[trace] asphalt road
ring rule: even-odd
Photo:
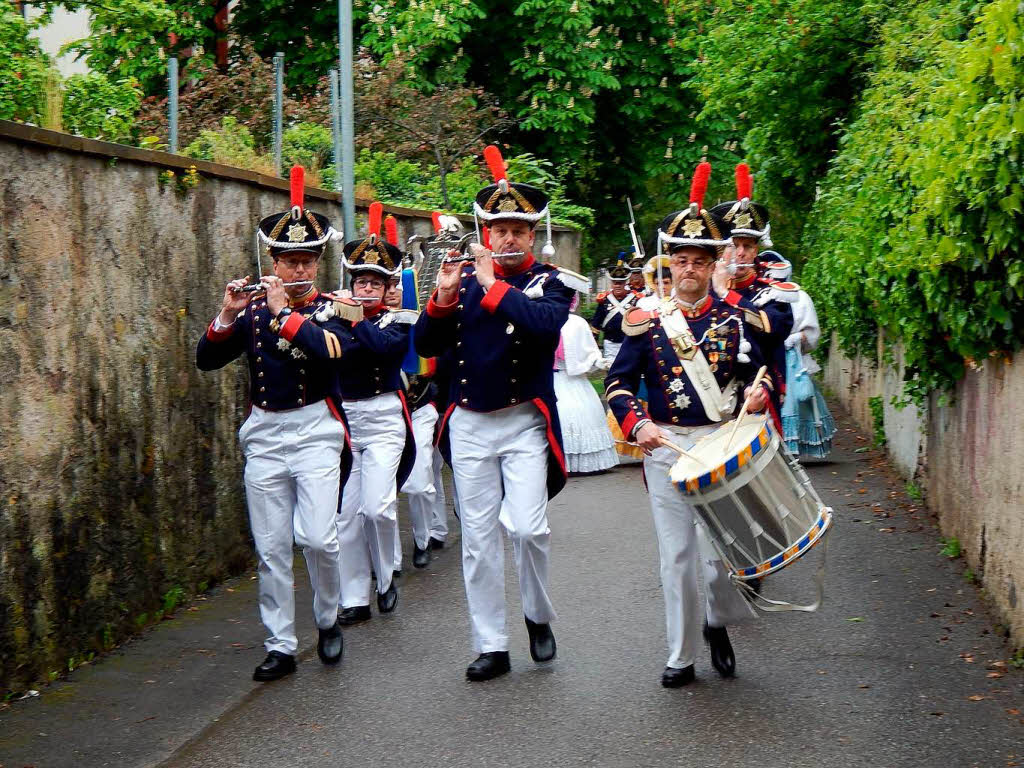
[[[711,668],[705,651],[697,661],[697,683],[682,689],[666,690],[658,684],[665,659],[664,621],[654,532],[639,467],[623,467],[602,476],[574,478],[550,506],[553,545],[551,589],[557,610],[558,659],[543,667],[530,661],[513,572],[507,574],[513,672],[488,683],[466,683],[463,670],[472,657],[457,546],[440,551],[427,571],[405,570],[398,611],[346,631],[345,659],[339,668],[324,668],[315,657],[305,586],[300,589],[300,626],[306,645],[296,676],[262,686],[247,679],[262,654],[252,581],[240,580],[116,655],[0,713],[0,768],[103,765],[188,767],[411,766],[756,766],[987,767],[1024,765],[1024,673],[1005,663],[1010,652],[974,586],[964,580],[962,562],[943,558],[933,520],[907,496],[878,453],[846,425],[840,433],[833,462],[810,467],[811,480],[838,517],[830,542],[825,605],[815,614],[773,614],[732,630],[738,677],[722,681]],[[765,582],[766,595],[807,599],[820,548],[802,562]]]

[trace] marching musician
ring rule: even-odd
[[[443,263],[435,293],[415,325],[416,350],[423,356],[451,355],[450,404],[442,419],[440,442],[453,469],[460,506],[463,568],[474,645],[479,657],[466,668],[468,680],[486,680],[509,672],[510,666],[505,616],[503,526],[512,540],[532,658],[539,662],[554,659],[557,648],[550,624],[556,617],[547,586],[550,540],[546,504],[566,483],[566,471],[552,383],[554,355],[573,293],[566,280],[586,289],[586,279],[534,259],[535,224],[548,213],[548,197],[538,188],[508,181],[498,147],[488,146],[484,154],[496,182],[477,194],[473,212],[488,228],[490,246],[471,245],[473,263]],[[542,252],[552,254],[548,216],[548,243]]]
[[[754,391],[742,387],[753,380],[761,359],[756,345],[750,342],[752,331],[765,325],[765,313],[742,298],[721,299],[709,291],[719,249],[728,242],[729,226],[702,205],[711,166],[702,162],[695,175],[689,207],[665,217],[658,232],[658,251],[668,255],[672,294],[662,297],[656,309],[631,309],[624,322],[625,341],[605,380],[606,396],[624,434],[645,449],[644,468],[659,545],[669,653],[662,679],[664,687],[680,687],[694,680],[694,666],[701,609],[697,588],[697,561],[702,560],[706,589],[704,638],[710,644],[712,665],[723,677],[734,674],[735,660],[725,625],[751,614],[730,580],[724,564],[714,557],[695,524],[695,511],[670,481],[669,471],[677,454],[661,443],[664,438],[686,449],[733,417],[743,396],[749,396],[749,410],[763,411],[772,383],[768,379]],[[650,395],[646,409],[636,395],[643,380]]]
[[[595,338],[600,334],[604,336],[602,345],[604,369],[609,366],[617,354],[623,339],[621,324],[626,312],[634,305],[637,299],[636,294],[629,290],[626,284],[632,273],[623,258],[626,254],[620,253],[616,263],[606,271],[611,283],[611,289],[596,296],[597,307],[590,321],[591,328]]]
[[[383,303],[389,280],[401,272],[402,251],[381,236],[382,204],[375,202],[370,206],[368,235],[345,244],[343,263],[351,279],[352,298],[362,303],[362,317],[351,325],[352,347],[347,353],[340,384],[348,415],[353,458],[351,471],[336,518],[341,551],[341,593],[339,620],[343,626],[370,619],[371,564],[376,577],[378,610],[383,614],[395,610],[399,594],[393,577],[398,565],[397,488],[406,480],[415,459],[415,445],[401,377],[401,365],[409,347],[409,339],[415,314],[406,310],[389,310]]]
[[[199,370],[216,370],[245,354],[250,375],[250,410],[238,433],[245,460],[244,481],[251,528],[258,557],[260,614],[270,635],[265,642],[267,657],[254,671],[253,680],[272,681],[295,671],[296,643],[292,540],[303,549],[314,594],[313,607],[319,634],[317,652],[323,664],[337,664],[343,655],[343,637],[336,617],[340,592],[339,549],[335,515],[351,456],[341,404],[338,369],[348,335],[342,320],[346,304],[336,314],[332,297],[319,294],[315,285],[321,254],[334,233],[326,217],[303,208],[303,169],[292,168],[292,210],[267,216],[259,223],[258,238],[273,260],[273,275],[259,276],[260,293],[244,291],[249,276],[229,282],[224,292],[222,308],[198,343],[196,360]]]
[[[643,255],[638,254],[629,260],[628,264],[630,271],[627,287],[639,298],[646,296],[651,295],[651,290],[649,285],[644,276],[644,268],[646,263]]]
[[[721,203],[711,210],[731,228],[731,247],[720,261],[713,277],[713,285],[716,293],[731,303],[742,296],[764,311],[767,321],[764,329],[755,330],[755,336],[776,385],[769,402],[769,409],[778,433],[782,436],[781,409],[785,391],[785,342],[791,333],[793,325],[792,305],[798,298],[799,286],[774,280],[766,276],[759,275],[759,249],[762,244],[771,248],[769,212],[766,207],[752,200],[753,180],[748,166],[741,162],[735,169],[737,200]]]

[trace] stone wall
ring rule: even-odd
[[[942,535],[960,540],[968,567],[980,579],[1015,647],[1024,647],[1024,461],[1024,372],[1021,354],[1011,359],[993,358],[968,371],[950,394],[932,393],[926,407],[897,409],[890,402],[901,394],[902,366],[898,347],[893,364],[880,363],[881,353],[874,359],[844,357],[834,338],[824,380],[865,429],[873,430],[875,426],[868,400],[881,396],[885,407],[883,422],[888,451],[896,468],[923,491],[928,508],[937,515]]]
[[[200,181],[192,189],[159,180],[167,168],[181,174],[193,160],[88,140],[0,121],[0,410],[0,694],[23,688],[91,653],[111,648],[180,598],[250,566],[252,555],[241,487],[241,460],[235,436],[245,408],[246,374],[242,365],[203,375],[194,366],[194,346],[218,306],[225,281],[253,271],[253,228],[259,217],[288,207],[287,181],[196,161]],[[402,234],[430,231],[429,212],[393,208]],[[563,264],[578,266],[579,233],[559,227],[555,240]],[[337,195],[307,190],[308,205],[340,221]],[[338,274],[332,258],[320,284],[336,287]]]

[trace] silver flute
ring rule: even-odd
[[[255,292],[261,290],[265,290],[265,286],[261,283],[254,283],[238,288],[231,289],[236,293],[240,292],[249,293]],[[310,285],[314,282],[310,280],[304,281],[296,281],[283,283],[284,287],[303,285]]]
[[[465,253],[458,256],[446,256],[441,260],[445,263],[458,263],[475,261],[475,256]],[[500,253],[492,252],[492,258],[505,257],[520,257],[527,254],[524,252],[518,252]]]

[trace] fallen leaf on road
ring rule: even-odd
[[[929,592],[934,592],[938,589],[936,588],[931,588],[925,591]]]
[[[871,448],[868,446],[864,446],[854,450],[854,453],[858,454],[867,452]]]
[[[968,697],[968,700],[973,701],[981,701],[987,698],[987,697],[980,695],[973,695]]]
[[[946,713],[940,711],[937,711],[929,713],[934,716],[942,716]]]
[[[862,622],[865,620],[861,617],[851,617],[846,619],[849,622]]]
[[[999,672],[989,672],[986,677],[992,679],[997,679],[1003,677],[1005,673]]]
[[[148,684],[153,684],[157,682],[156,680],[146,680],[145,683]]]
[[[871,686],[867,684],[862,684],[857,687],[860,689],[869,689]]]
[[[1014,708],[1015,709],[1008,709],[1006,710],[1008,715],[1015,716],[1020,715],[1020,711],[1019,710]]]
[[[862,489],[858,489],[858,493],[861,494],[866,494],[867,490],[864,488],[860,488]]]

